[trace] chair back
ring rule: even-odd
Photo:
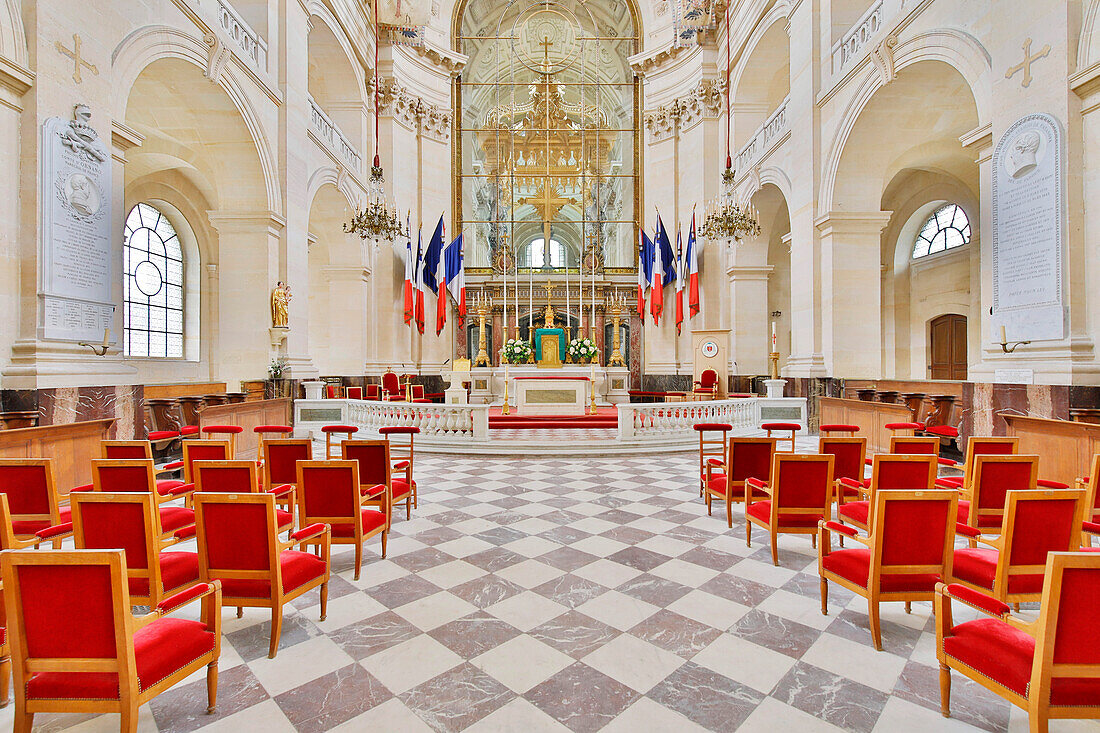
[[[770,481],[771,472],[776,443],[776,438],[755,438],[733,437],[729,439],[728,451],[727,472],[728,482],[743,482],[748,478],[755,478],[765,482]]]
[[[346,387],[346,398],[359,400],[363,399],[363,388],[358,386],[351,387]]]
[[[938,468],[937,456],[916,454],[878,454],[873,457],[872,468],[871,491],[888,490],[900,490],[904,491],[931,490],[934,486]]]
[[[151,444],[148,440],[102,440],[101,445],[101,458],[108,459],[153,459]]]
[[[924,437],[892,435],[890,441],[889,453],[894,454],[907,454],[911,455],[920,454],[929,454],[938,456],[940,449],[940,439],[936,437]]]
[[[337,398],[339,395],[339,386],[334,384],[325,384],[325,397],[331,399]]]
[[[0,493],[6,494],[13,522],[38,522],[55,523],[59,516],[58,501],[51,459],[2,459],[0,463]]]
[[[772,519],[777,519],[779,515],[797,514],[817,516],[829,519],[831,514],[834,468],[834,459],[833,455],[775,453],[773,460],[771,488],[772,492]]]
[[[256,463],[250,460],[239,460],[229,461],[215,460],[213,461],[195,461],[192,465],[192,477],[196,491],[202,492],[233,493],[255,493],[259,491]]]
[[[0,575],[4,580],[3,591],[8,623],[7,634],[12,650],[14,682],[18,689],[25,689],[31,677],[44,671],[87,672],[118,675],[119,689],[138,689],[131,630],[133,625],[122,550],[105,551],[13,551],[0,554]],[[72,633],[74,619],[79,619],[80,633]]]
[[[1048,554],[1052,552],[1067,552],[1079,549],[1081,515],[1083,507],[1083,492],[1079,490],[1030,489],[1009,491],[1006,496],[1002,547],[994,581],[994,593],[1003,598],[1007,594],[1019,591],[1012,579],[1017,576],[1032,576],[1033,592],[1038,592],[1041,575],[1045,570]]]
[[[969,437],[963,466],[964,474],[968,481],[972,473],[975,456],[983,455],[1012,455],[1018,453],[1019,437]]]
[[[715,424],[698,424],[694,426],[699,435],[699,473],[701,481],[705,475],[708,459],[720,460],[724,467],[727,460],[727,444],[726,436],[732,426],[728,424],[713,423]]]
[[[156,486],[154,465],[152,459],[92,459],[93,490],[99,492],[118,493],[141,492],[153,494]]]
[[[381,385],[377,384],[368,384],[366,387],[366,400],[381,400]]]
[[[278,559],[277,525],[274,496],[266,493],[233,494],[196,492],[193,497],[196,520],[198,553],[201,579],[205,581],[220,579],[270,581],[272,598],[277,591],[282,593]]]
[[[1000,532],[1006,515],[1006,498],[1009,491],[1035,490],[1037,486],[1038,456],[1030,455],[977,455],[974,460],[972,477],[968,484],[967,497],[970,502],[970,511],[966,524],[987,531]]]
[[[21,549],[17,544],[17,538],[14,530],[11,512],[9,506],[7,494],[0,493],[0,550]]]
[[[936,575],[942,580],[950,575],[958,507],[958,492],[952,489],[943,490],[932,489],[928,490],[879,490],[873,497],[869,525],[874,528],[870,536],[872,552],[870,587],[880,587],[879,580],[882,575]]]
[[[413,399],[425,399],[425,389],[423,385],[419,384],[412,384],[411,387],[411,394]]]
[[[154,497],[146,493],[111,493],[79,492],[71,495],[74,544],[77,548],[91,550],[121,549],[125,551],[123,557],[126,564],[129,590],[132,595],[147,596],[151,588],[160,588],[159,555],[160,521]]]
[[[341,457],[344,461],[353,460],[358,463],[358,479],[361,486],[383,485],[391,487],[391,463],[390,448],[388,440],[376,440],[358,439],[341,441]]]
[[[329,460],[325,461],[303,461],[298,463],[299,523],[304,527],[314,523],[324,523],[332,526],[335,533],[344,526],[353,530],[353,536],[358,537],[362,535],[360,481],[358,472],[359,464],[358,460]]]
[[[192,484],[196,480],[192,464],[196,461],[226,461],[232,458],[230,442],[226,440],[217,440],[210,439],[201,441],[195,440],[183,442],[184,481]]]
[[[1095,631],[1095,612],[1100,599],[1100,553],[1073,553],[1051,552],[1046,558],[1035,651],[1030,687],[1041,700],[1049,700],[1053,680],[1063,679],[1066,686],[1083,678],[1094,680],[1100,676],[1100,636]]]
[[[1086,492],[1086,507],[1084,519],[1087,521],[1096,521],[1096,517],[1100,517],[1100,490],[1097,488],[1100,481],[1100,452],[1093,456],[1088,476],[1082,481],[1080,478],[1077,485],[1084,488]]]
[[[296,462],[302,460],[313,460],[312,441],[308,439],[272,439],[263,441],[264,469],[265,485],[269,488],[281,484],[294,484],[297,479]]]
[[[702,388],[712,388],[718,383],[718,375],[716,371],[712,369],[704,369],[700,375],[700,384]]]
[[[388,371],[382,375],[382,389],[387,394],[399,394],[401,391],[401,387],[399,378],[397,374],[391,371]]]
[[[867,441],[866,437],[838,437],[820,436],[818,454],[833,456],[834,460],[833,470],[835,479],[844,478],[861,482],[863,478],[865,462]]]

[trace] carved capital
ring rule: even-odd
[[[423,135],[444,141],[449,139],[451,128],[451,111],[427,103],[391,78],[380,82],[379,101],[380,111],[389,113],[401,123],[419,131]]]
[[[674,99],[667,104],[644,113],[643,118],[644,123],[651,136],[655,139],[662,139],[676,130],[690,127],[700,120],[707,118],[717,118],[722,110],[723,98],[721,91],[722,83],[714,80],[704,79],[686,95]]]

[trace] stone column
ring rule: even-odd
[[[727,269],[729,300],[732,319],[732,329],[730,334],[729,371],[730,375],[750,375],[767,373],[768,364],[768,337],[767,324],[768,302],[768,278],[774,267],[767,265],[768,235],[765,231],[761,236],[747,239],[733,245],[729,252]]]
[[[851,378],[879,378],[882,370],[881,257],[881,233],[893,212],[873,212],[831,212],[814,222],[821,235],[822,308],[821,315],[825,362],[831,376]]]

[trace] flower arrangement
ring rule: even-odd
[[[513,364],[524,364],[531,360],[533,353],[532,347],[528,341],[519,339],[509,339],[505,344],[502,351],[502,358],[507,362]]]
[[[595,343],[591,338],[585,337],[583,338],[573,339],[568,346],[567,355],[570,361],[577,363],[588,363],[592,362],[596,359],[598,351]]]
[[[289,360],[284,355],[270,361],[268,372],[271,379],[276,380],[281,378]]]

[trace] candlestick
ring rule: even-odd
[[[508,364],[505,362],[504,381],[504,391],[502,413],[504,415],[510,414],[508,382]]]
[[[1004,325],[1000,325],[1000,342],[1002,345],[1007,344],[1006,329]]]
[[[104,334],[103,345],[106,349],[109,345],[110,328],[105,328]]]
[[[596,400],[596,388],[595,365],[594,363],[591,368],[591,388],[590,411],[590,415],[597,415]]]

